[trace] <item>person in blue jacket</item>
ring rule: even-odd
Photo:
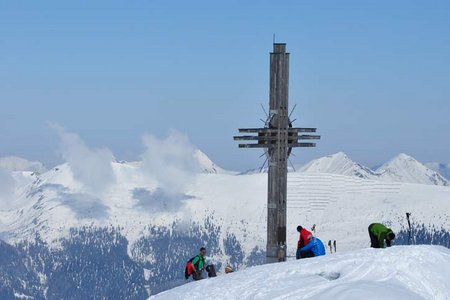
[[[300,258],[314,257],[317,256],[325,255],[326,253],[325,248],[321,240],[315,237],[313,237],[307,245],[297,250],[300,252]]]

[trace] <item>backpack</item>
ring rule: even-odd
[[[187,279],[192,275],[194,270],[192,262],[196,256],[195,256],[190,259],[189,260],[186,264],[185,271],[185,279]]]

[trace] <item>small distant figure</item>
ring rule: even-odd
[[[313,231],[315,235],[316,225],[317,224],[313,224],[312,228],[311,229],[312,233]]]
[[[390,247],[393,239],[395,239],[395,235],[391,229],[379,223],[372,223],[368,228],[372,248],[385,248],[385,242],[387,247]]]
[[[332,244],[331,240],[329,240],[328,245],[330,249],[330,253],[332,253]]]
[[[334,252],[336,253],[337,249],[336,251],[336,240],[333,241]]]
[[[306,229],[299,225],[298,227],[297,225],[297,231],[300,233],[298,242],[297,247],[296,259],[300,259],[301,258],[300,253],[300,249],[307,245],[310,241],[312,238],[312,233],[310,232]]]
[[[325,248],[321,240],[315,237],[312,237],[311,241],[305,246],[299,249],[300,257],[300,258],[304,258],[313,257],[324,255],[326,254]]]
[[[204,268],[206,251],[205,247],[201,247],[200,250],[199,254],[190,259],[186,264],[185,273],[185,275],[186,281],[192,274],[193,280],[198,280],[203,279],[201,274]]]
[[[234,272],[233,271],[233,267],[232,269],[231,265],[227,265],[225,268],[225,272],[226,274]]]

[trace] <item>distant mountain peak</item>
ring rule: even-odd
[[[401,153],[397,155],[384,164],[379,167],[375,171],[352,160],[343,152],[337,152],[337,153],[325,156],[314,160],[308,163],[298,170],[301,172],[312,173],[329,173],[356,177],[366,179],[370,179],[386,181],[425,184],[447,186],[449,185],[449,181],[437,171],[424,165],[413,157],[405,153]]]
[[[344,152],[337,152],[337,153],[320,158],[312,161],[300,168],[299,172],[314,173],[329,173],[345,175],[350,176],[354,176],[365,179],[370,179],[376,176],[372,170],[360,164],[355,162],[348,157]]]
[[[391,159],[391,161],[403,161],[418,162],[415,158],[407,154],[403,153],[399,153],[398,155]]]
[[[413,157],[404,153],[400,153],[375,171],[380,174],[380,178],[385,181],[395,181],[412,183],[431,184],[435,185],[448,186],[449,182],[441,175],[435,171],[434,171],[418,161]]]
[[[194,157],[198,163],[201,172],[206,173],[223,173],[226,171],[220,167],[211,160],[205,153],[198,149],[197,148],[194,152]]]
[[[345,153],[340,151],[341,152],[334,153],[336,154],[328,155],[329,157],[340,158],[344,158],[348,159],[348,157]]]

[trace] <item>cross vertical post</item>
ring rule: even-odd
[[[257,133],[257,135],[234,136],[234,140],[257,141],[257,143],[243,144],[239,144],[239,148],[266,148],[268,159],[268,188],[267,211],[267,236],[266,259],[267,263],[286,261],[286,230],[287,208],[287,167],[289,155],[294,147],[315,147],[315,143],[300,143],[299,140],[321,139],[319,135],[299,135],[300,132],[316,132],[316,128],[293,128],[292,123],[289,119],[288,108],[289,73],[289,53],[286,53],[286,43],[273,43],[273,51],[270,55],[270,83],[269,106],[269,114],[268,119],[264,128],[248,128],[238,129],[242,133]]]

